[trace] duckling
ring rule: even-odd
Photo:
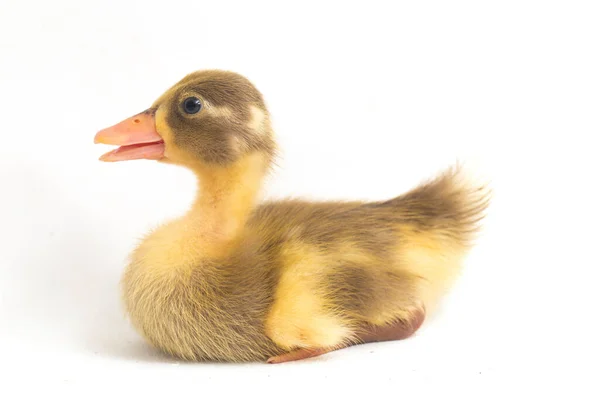
[[[292,199],[259,202],[264,178],[273,165],[277,150],[271,119],[262,94],[246,77],[230,71],[201,70],[186,76],[165,92],[148,109],[96,134],[95,143],[121,146],[101,156],[105,162],[145,159],[187,167],[197,176],[198,194],[187,213],[149,232],[131,253],[121,281],[123,302],[132,325],[152,345],[173,356],[193,361],[260,362],[279,363],[309,358],[357,344],[406,339],[414,334],[456,279],[490,201],[489,189],[469,182],[461,166],[454,166],[399,197],[377,202],[347,201],[314,202]]]

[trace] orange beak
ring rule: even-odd
[[[100,157],[101,161],[111,162],[140,159],[157,160],[164,158],[165,145],[163,140],[156,130],[154,116],[152,112],[146,111],[127,119],[115,125],[100,131],[95,135],[94,142],[96,143],[121,146],[116,149],[106,153]]]

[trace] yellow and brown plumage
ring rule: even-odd
[[[260,361],[280,362],[309,357],[357,343],[410,337],[457,276],[490,198],[487,189],[470,183],[457,166],[399,197],[382,202],[315,202],[292,200],[259,203],[262,180],[273,162],[276,146],[268,112],[261,94],[247,79],[235,73],[211,70],[192,73],[170,88],[149,109],[97,134],[95,142],[122,146],[100,158],[106,162],[145,158],[189,167],[198,176],[199,192],[188,213],[151,231],[133,252],[122,281],[124,303],[134,326],[152,344],[170,354],[189,360]]]

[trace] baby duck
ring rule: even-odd
[[[202,70],[187,75],[158,98],[150,108],[96,134],[95,143],[121,146],[99,158],[105,162],[146,159],[185,166],[196,174],[200,190],[188,213],[155,229],[134,249],[122,280],[123,301],[133,326],[148,342],[167,353],[186,360],[244,362],[253,361],[284,362],[312,357],[355,344],[402,339],[412,336],[457,276],[490,200],[487,188],[468,183],[461,168],[454,167],[399,197],[379,202],[315,202],[292,200],[258,203],[262,181],[274,161],[276,142],[263,96],[248,79],[236,73],[216,70]]]

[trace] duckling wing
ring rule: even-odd
[[[404,338],[420,327],[426,311],[433,308],[441,293],[448,288],[457,275],[488,201],[488,192],[482,187],[465,185],[458,171],[450,170],[435,179],[421,185],[410,192],[388,201],[375,203],[343,202],[314,203],[294,200],[266,204],[257,210],[254,221],[257,234],[262,237],[262,243],[273,251],[279,275],[273,303],[266,320],[267,335],[283,349],[333,349],[356,343]]]

